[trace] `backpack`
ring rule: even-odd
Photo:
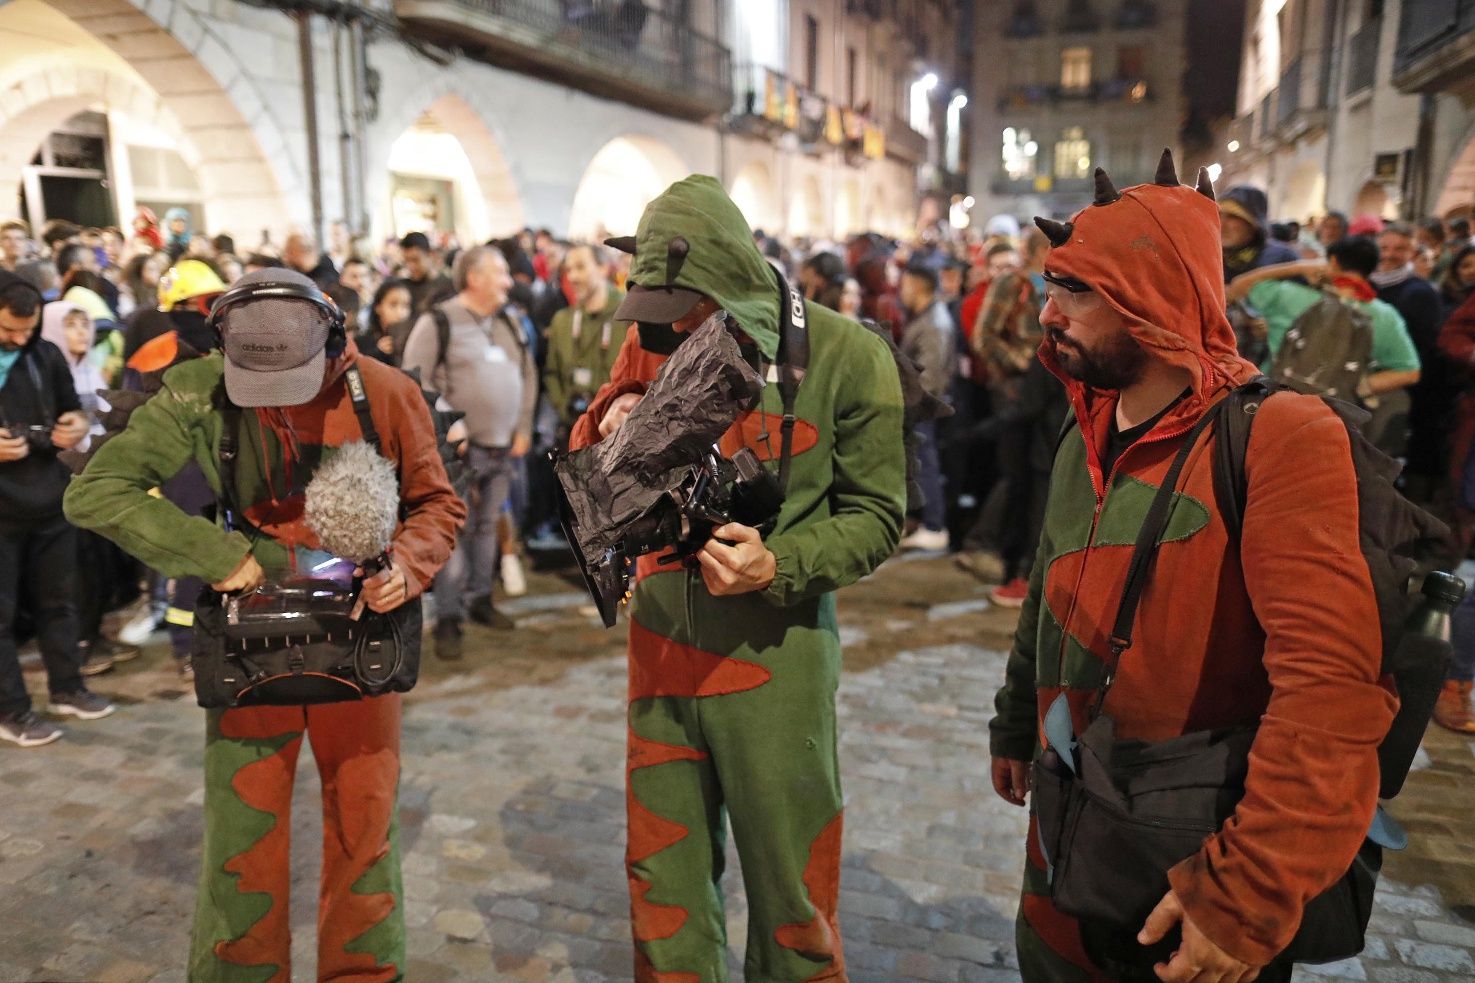
[[[1401,789],[1427,727],[1450,654],[1449,645],[1404,644],[1403,623],[1419,599],[1409,591],[1420,547],[1448,535],[1446,524],[1405,498],[1395,485],[1402,466],[1371,443],[1360,429],[1370,417],[1366,411],[1340,400],[1321,397],[1346,427],[1357,480],[1360,544],[1374,590],[1382,635],[1382,673],[1393,678],[1400,698],[1400,711],[1379,747],[1380,799],[1393,798]],[[1245,463],[1252,426],[1260,405],[1277,391],[1294,389],[1261,376],[1229,393],[1214,425],[1217,444],[1213,475],[1216,502],[1233,542],[1239,540],[1247,495]]]
[[[449,317],[439,304],[431,308],[430,313],[435,322],[437,331],[437,355],[434,368],[439,369],[446,364],[450,342],[451,328]],[[526,351],[527,341],[519,325],[513,324],[516,329],[513,333],[517,340],[519,356]]]
[[[1371,317],[1366,311],[1343,299],[1333,291],[1325,290],[1320,299],[1295,319],[1276,352],[1269,374],[1275,382],[1307,394],[1325,396],[1354,403],[1371,358],[1373,333]]]

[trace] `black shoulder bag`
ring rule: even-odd
[[[418,677],[422,616],[419,597],[383,615],[366,609],[357,621],[351,617],[358,593],[333,580],[309,579],[267,585],[243,595],[224,595],[204,587],[196,604],[192,658],[197,703],[209,709],[254,705],[301,705],[342,701],[411,690]],[[224,422],[219,450],[222,519],[227,529],[243,526],[254,536],[264,535],[247,524],[233,501],[240,409],[226,400],[222,406]],[[377,449],[380,444],[358,368],[352,366],[344,375],[364,439]]]
[[[1257,725],[1191,733],[1160,742],[1116,740],[1114,721],[1101,712],[1121,659],[1131,646],[1135,615],[1169,518],[1177,485],[1192,449],[1222,411],[1222,399],[1188,433],[1154,498],[1136,540],[1110,642],[1111,657],[1090,707],[1091,721],[1077,744],[1063,696],[1046,714],[1044,729],[1049,745],[1032,767],[1032,794],[1040,849],[1048,865],[1051,898],[1058,909],[1111,936],[1132,940],[1110,956],[1123,962],[1150,965],[1177,947],[1173,937],[1150,949],[1136,945],[1135,934],[1169,889],[1168,870],[1197,852],[1233,813],[1243,794]],[[1279,958],[1312,963],[1345,959],[1361,951],[1382,849],[1369,839],[1344,877],[1306,906],[1299,932]]]

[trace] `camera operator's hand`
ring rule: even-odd
[[[235,570],[225,579],[210,585],[213,591],[225,594],[242,593],[255,589],[265,581],[264,571],[253,555],[248,553],[240,562]]]
[[[642,395],[635,393],[627,393],[618,397],[611,403],[599,425],[599,433],[602,438],[608,436],[620,427],[640,400]]]
[[[30,449],[28,443],[24,437],[11,436],[10,431],[0,427],[0,463],[7,463],[21,460],[27,457]]]
[[[1158,978],[1166,983],[1198,983],[1203,980],[1212,983],[1252,983],[1259,975],[1261,968],[1241,961],[1226,952],[1206,936],[1187,915],[1175,892],[1170,890],[1148,917],[1137,937],[1138,943],[1145,946],[1156,944],[1177,924],[1181,922],[1182,940],[1167,962],[1155,964],[1154,971]]]
[[[776,572],[776,558],[764,545],[758,529],[731,522],[716,529],[712,537],[697,555],[707,589],[713,596],[730,596],[765,590],[772,582]],[[735,545],[729,546],[719,540],[727,540]]]
[[[396,609],[408,600],[408,583],[405,573],[392,561],[376,575],[364,580],[360,597],[375,613],[384,613]],[[355,576],[362,576],[364,570],[360,568],[355,570]]]
[[[58,450],[67,450],[77,445],[87,434],[90,428],[89,421],[85,415],[76,411],[69,411],[59,416],[51,432],[52,443]]]

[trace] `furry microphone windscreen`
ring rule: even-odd
[[[316,470],[305,491],[305,521],[327,551],[339,558],[360,562],[380,557],[390,546],[399,515],[399,488],[394,466],[367,443],[357,441],[340,446],[330,459]]]

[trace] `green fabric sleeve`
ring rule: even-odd
[[[209,398],[192,386],[179,390],[170,384],[182,380],[178,371],[170,371],[160,392],[132,413],[127,428],[101,446],[83,473],[72,480],[64,499],[65,515],[73,524],[99,533],[150,567],[169,577],[197,576],[209,583],[226,579],[250,550],[248,540],[239,533],[228,533],[206,518],[189,516],[172,503],[150,493],[196,459],[196,446],[208,446],[206,423],[213,414]],[[185,379],[199,374],[194,362],[178,367],[190,370]],[[212,468],[207,471],[213,487],[217,484]]]
[[[899,540],[906,499],[905,452],[902,437],[903,402],[895,361],[880,338],[859,334],[848,347],[843,371],[827,382],[834,387],[833,480],[828,494],[831,515],[776,534],[765,543],[776,558],[776,576],[763,595],[775,605],[785,606],[844,587],[869,574],[893,553]]]
[[[1390,371],[1415,371],[1421,369],[1421,361],[1401,315],[1389,305],[1373,303],[1370,307],[1373,327],[1373,339],[1370,370],[1375,372]]]
[[[1044,579],[1050,563],[1049,547],[1042,539],[1031,572],[1028,595],[1023,605],[1005,670],[1005,679],[995,698],[996,715],[990,722],[990,752],[993,757],[1019,761],[1031,761],[1038,743],[1037,651],[1039,618],[1041,613]]]

